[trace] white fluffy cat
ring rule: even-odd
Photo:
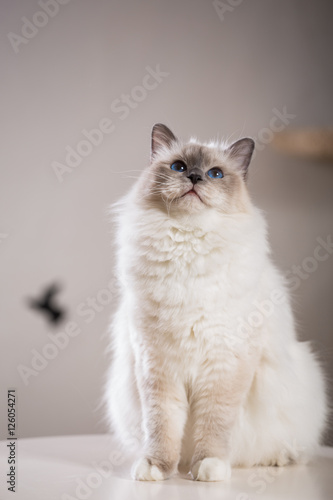
[[[318,445],[325,425],[327,410],[323,375],[308,343],[297,341],[288,292],[283,279],[270,260],[264,219],[259,210],[252,205],[246,185],[247,172],[254,146],[252,139],[242,139],[229,146],[213,143],[201,144],[194,140],[182,144],[164,124],[153,126],[151,161],[131,190],[116,206],[118,214],[118,276],[122,292],[119,308],[112,326],[113,358],[106,391],[108,411],[113,430],[126,443],[136,434],[142,444],[141,457],[132,467],[133,478],[140,480],[162,480],[174,474],[179,464],[191,472],[193,479],[207,481],[223,480],[230,476],[231,466],[279,465],[306,460]]]

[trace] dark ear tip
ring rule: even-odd
[[[154,136],[163,138],[163,142],[166,142],[169,146],[172,141],[176,141],[177,140],[173,133],[165,124],[160,123],[156,123],[153,125],[152,132],[152,138],[156,137]]]
[[[173,142],[178,141],[170,129],[165,125],[161,123],[157,123],[153,125],[151,136],[151,159],[153,159],[155,154],[161,147],[165,147],[170,148]]]
[[[240,139],[235,142],[228,147],[228,150],[234,155],[239,154],[242,150],[244,154],[248,154],[252,155],[253,152],[255,147],[255,143],[253,139],[248,137],[247,137]]]
[[[243,139],[242,140],[247,142],[252,149],[252,151],[255,147],[255,141],[251,138],[247,137]]]
[[[251,147],[254,148],[255,146],[255,142],[252,138],[246,137],[238,140],[229,146],[229,148],[231,148],[235,146],[240,146],[246,144],[251,148]]]
[[[155,123],[152,128],[153,133],[155,131],[157,130],[155,129],[163,129],[168,128],[165,125],[159,122],[157,123]]]

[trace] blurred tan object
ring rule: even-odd
[[[296,156],[300,156],[316,160],[333,162],[333,128],[326,128],[320,129],[310,128],[308,129],[298,129],[279,132],[274,135],[273,144],[277,149]]]

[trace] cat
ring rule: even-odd
[[[229,145],[222,143],[199,143],[195,138],[184,144],[164,124],[155,124],[152,131],[150,163],[127,194],[113,207],[118,221],[117,246],[117,273],[121,290],[120,304],[111,327],[113,357],[105,391],[108,415],[113,430],[125,444],[138,439],[140,456],[132,466],[132,477],[137,480],[163,480],[182,470],[189,473],[194,480],[217,481],[228,479],[234,466],[276,465],[282,466],[292,462],[306,462],[319,444],[327,418],[326,388],[322,370],[308,343],[297,341],[287,285],[271,261],[265,221],[262,214],[252,203],[247,186],[248,170],[255,142],[247,137]]]

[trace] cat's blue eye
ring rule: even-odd
[[[177,161],[172,164],[171,164],[170,168],[175,171],[179,172],[183,172],[187,170],[187,169],[186,165],[182,162],[181,161]]]
[[[217,167],[214,167],[207,172],[208,176],[214,179],[219,178],[223,178],[223,173],[221,169]]]

